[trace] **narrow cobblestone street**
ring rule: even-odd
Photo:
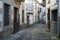
[[[0,40],[60,40],[60,0],[0,0]]]
[[[43,24],[37,24],[27,29],[25,29],[13,35],[12,36],[12,37],[7,40],[53,40],[51,38],[45,30],[45,25]],[[55,38],[54,40],[56,40]]]

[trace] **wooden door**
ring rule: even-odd
[[[19,21],[20,23],[19,19],[18,8],[14,8],[14,20],[13,29],[13,33],[15,33],[19,31]]]
[[[50,9],[48,9],[48,28],[50,32]]]
[[[57,13],[58,10],[56,9],[54,10],[52,10],[52,20],[54,25],[53,26],[53,30],[56,35],[58,32],[58,27],[57,25],[58,21],[58,17],[57,19],[58,15],[58,11]]]

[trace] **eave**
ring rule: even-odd
[[[24,2],[24,0],[15,0],[15,1],[21,3],[19,2]]]

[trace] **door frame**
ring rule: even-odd
[[[49,33],[50,31],[50,9],[49,7],[47,15],[48,19],[47,17],[48,22],[47,26]]]
[[[54,27],[53,29],[54,29],[54,34],[58,34],[58,9],[51,10],[51,21],[54,22],[54,24],[57,24],[55,26],[53,26]],[[54,20],[55,18],[54,19],[52,19],[54,14],[55,14],[56,16],[53,17],[56,17],[56,20]],[[56,12],[53,14],[53,12]],[[56,13],[56,14],[55,14]],[[57,27],[56,27],[57,26]]]
[[[21,20],[19,19],[19,9],[17,7],[14,7],[14,14],[13,15],[14,15],[14,17],[13,17],[14,19],[13,19],[14,21],[13,21],[13,33],[15,33],[19,31],[19,25],[21,25],[19,24],[20,23],[19,21]],[[15,11],[16,11],[16,12]],[[16,15],[16,16],[15,16]],[[16,18],[15,18],[16,17]]]

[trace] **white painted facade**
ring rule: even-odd
[[[35,18],[35,22],[38,22],[38,13],[40,5],[40,3],[39,5],[36,1],[35,3],[34,10]]]
[[[38,21],[38,7],[39,7],[39,4],[38,3],[37,4],[35,4],[36,2],[32,0],[25,0],[25,2],[23,2],[23,3],[21,2],[21,5],[20,5],[21,6],[20,9],[22,9],[22,10],[20,10],[20,19],[21,21],[20,21],[20,25],[22,25],[23,23],[22,23],[22,10],[26,11],[24,12],[24,21],[25,21],[25,23],[27,23],[27,15],[28,13],[32,13],[33,15],[31,15],[29,16],[30,24],[33,24],[33,23]],[[23,7],[23,6],[25,6]],[[23,5],[24,4],[24,5]],[[22,8],[23,8],[23,9]]]
[[[32,19],[34,18],[33,15],[30,15],[29,18],[30,22],[29,23],[30,25],[33,24],[34,20]]]
[[[50,2],[48,3],[49,0],[46,0],[46,26],[47,28],[49,23],[48,20],[49,22],[48,17],[48,9],[50,9],[50,31],[51,33],[55,33],[56,30],[57,32],[57,34],[54,35],[58,35],[58,24],[57,25],[58,21],[59,18],[57,17],[57,22],[52,19],[52,11],[54,10],[58,10],[58,4],[58,0],[50,0]],[[57,12],[57,16],[58,16],[58,11]],[[55,22],[56,22],[56,23],[55,24]],[[55,30],[54,31],[54,29],[55,29]]]
[[[57,9],[58,8],[57,1],[58,0],[50,0],[50,4],[49,2],[48,4],[49,0],[46,0],[46,25],[48,23],[47,20],[48,22],[47,17],[48,10],[50,7],[50,21],[51,19],[51,10]]]
[[[25,5],[24,4],[25,2],[21,2],[20,9],[19,9],[19,13],[20,13],[20,25],[24,24],[22,23],[22,10],[25,10]],[[24,18],[25,18],[26,14],[24,13]],[[24,23],[25,23],[26,20],[24,19]],[[25,12],[25,11],[24,11]]]

